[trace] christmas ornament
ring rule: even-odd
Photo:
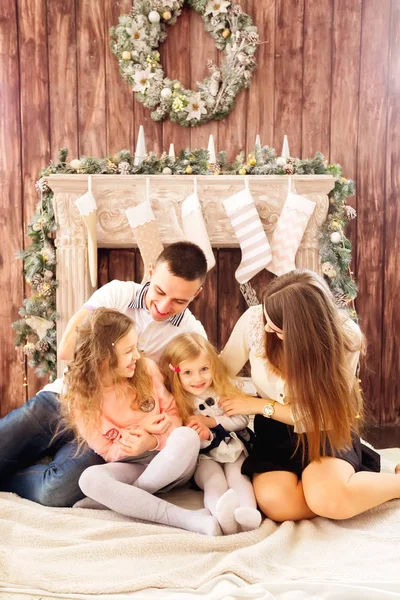
[[[164,167],[162,173],[165,175],[171,175],[172,173],[172,172],[171,168],[167,167]]]
[[[82,164],[82,162],[78,159],[74,159],[69,163],[71,168],[77,171],[78,170],[81,168]]]
[[[333,244],[337,244],[341,242],[342,240],[342,234],[339,232],[333,232],[330,237],[330,239]]]
[[[239,175],[245,175],[247,174],[247,170],[243,167],[244,168],[239,169]]]
[[[160,21],[160,14],[156,11],[151,11],[148,16],[148,20],[153,24],[161,22]]]
[[[161,97],[165,100],[167,100],[171,98],[172,94],[172,90],[169,88],[163,88],[161,92]]]
[[[185,173],[189,175],[193,173],[193,170],[191,166],[189,165],[188,165],[185,170]]]
[[[277,166],[284,167],[286,164],[286,159],[283,157],[281,156],[276,159]]]
[[[238,93],[249,86],[252,74],[256,67],[255,54],[259,40],[257,30],[249,16],[243,13],[239,6],[226,0],[211,1],[187,0],[136,0],[131,14],[120,16],[118,25],[111,29],[111,49],[118,59],[121,75],[132,87],[139,101],[152,110],[151,117],[158,121],[168,118],[183,126],[195,126],[209,121],[215,118],[219,120],[227,115],[233,110]],[[214,64],[209,65],[210,74],[199,83],[197,91],[184,88],[180,82],[171,82],[164,72],[157,47],[167,38],[167,26],[176,22],[185,4],[192,8],[202,16],[206,29],[214,39],[218,50],[224,51],[225,59],[220,67]]]

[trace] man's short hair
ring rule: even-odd
[[[188,281],[194,281],[198,279],[203,282],[207,273],[207,263],[205,255],[200,247],[193,243],[185,241],[174,243],[165,248],[156,261],[155,266],[165,262],[168,266],[168,269],[172,275],[179,277]]]

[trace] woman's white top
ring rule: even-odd
[[[249,308],[238,320],[226,345],[220,356],[230,375],[237,375],[249,360],[250,364],[252,381],[260,397],[275,400],[283,405],[288,403],[287,395],[286,382],[274,369],[265,356],[265,334],[262,304]],[[350,340],[354,340],[354,351],[349,352],[348,360],[349,382],[353,380],[358,364],[362,336],[358,325],[348,318],[343,321],[343,328],[346,335]],[[293,404],[292,409],[293,419],[295,423],[295,431],[301,432],[305,429],[300,424],[301,416]]]

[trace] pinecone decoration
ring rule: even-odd
[[[130,173],[131,169],[129,162],[125,161],[121,161],[118,166],[118,172],[122,175],[127,175]]]
[[[36,182],[35,186],[38,192],[44,192],[49,189],[48,188],[46,180],[43,177],[36,181]]]
[[[218,175],[221,173],[222,167],[220,163],[216,162],[217,163],[210,163],[210,169],[213,175]]]
[[[350,300],[349,299],[346,295],[345,293],[340,290],[336,290],[332,292],[335,300],[336,305],[340,308],[345,308]]]
[[[288,175],[293,175],[294,173],[294,168],[293,164],[289,163],[288,163],[284,165],[283,168]]]
[[[355,209],[351,206],[349,205],[345,205],[344,208],[345,213],[348,220],[352,220],[356,218],[357,217],[357,213]]]
[[[47,282],[42,282],[37,288],[37,292],[44,297],[48,297],[52,295],[52,288],[51,284]]]
[[[30,283],[32,287],[36,289],[42,284],[43,280],[42,276],[38,274],[34,274],[30,280]]]
[[[49,346],[47,342],[43,340],[40,340],[36,343],[35,348],[36,350],[40,352],[47,352],[49,348]]]
[[[32,342],[28,342],[24,345],[23,349],[24,353],[29,356],[30,355],[32,355],[35,350],[35,344],[32,343]]]

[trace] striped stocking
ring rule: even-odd
[[[308,223],[316,205],[316,203],[300,195],[289,192],[278,220],[271,240],[272,256],[272,260],[268,266],[268,270],[278,276],[286,273],[296,268],[295,263],[295,256]]]
[[[271,249],[265,232],[249,189],[246,188],[223,201],[223,204],[239,242],[242,253],[242,260],[235,274],[237,281],[241,284],[248,282],[254,276],[268,265],[271,259]]]

